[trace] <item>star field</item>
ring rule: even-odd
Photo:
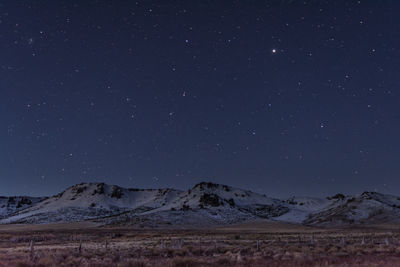
[[[129,187],[172,187],[186,189],[201,181],[211,181],[249,189],[273,196],[305,195],[322,196],[339,192],[356,193],[368,190],[395,193],[400,189],[400,156],[400,97],[399,93],[400,43],[400,3],[393,1],[208,1],[94,1],[1,1],[0,6],[0,100],[0,167],[1,195],[25,194],[44,195],[55,193],[75,183],[97,181]]]

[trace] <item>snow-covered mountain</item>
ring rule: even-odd
[[[320,211],[312,212],[303,222],[304,224],[322,226],[336,226],[351,225],[358,224],[356,225],[391,222],[400,222],[400,197],[373,192],[365,192],[357,196],[342,196],[338,199]]]
[[[246,190],[235,188],[229,186],[203,182],[196,185],[191,189],[180,194],[174,199],[167,204],[158,208],[150,209],[146,209],[143,207],[139,210],[136,209],[120,215],[97,220],[109,224],[138,224],[144,226],[161,227],[170,225],[179,226],[201,226],[221,224],[229,224],[258,219],[271,219],[281,215],[289,211],[284,202],[280,200],[271,198]]]
[[[57,195],[50,197],[10,215],[6,218],[0,220],[0,223],[41,223],[71,221],[79,221],[118,214],[130,210],[145,206],[153,208],[159,207],[169,202],[182,192],[181,191],[172,189],[128,189],[113,185],[109,185],[102,183],[83,183],[71,187],[62,192]]]
[[[276,218],[276,220],[294,223],[301,223],[307,219],[311,214],[322,211],[328,208],[333,205],[337,202],[337,198],[326,198],[304,197],[292,197],[285,201],[286,205],[290,211]]]
[[[203,182],[186,191],[171,189],[130,189],[102,183],[84,183],[73,186],[55,196],[43,198],[21,197],[0,197],[0,223],[40,223],[63,222],[90,220],[109,225],[130,225],[140,227],[194,227],[237,223],[247,221],[264,219],[317,226],[336,226],[388,222],[400,222],[400,197],[371,192],[366,192],[357,196],[345,196],[341,194],[326,198],[300,197],[293,197],[285,200],[275,199],[250,191],[223,185]]]

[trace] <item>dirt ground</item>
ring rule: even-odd
[[[288,224],[268,222],[253,223],[210,229],[171,229],[161,230],[126,228],[104,228],[92,223],[52,224],[54,225],[0,225],[0,266],[323,266],[400,266],[400,227],[396,225],[381,225],[370,227],[339,229],[320,229]]]

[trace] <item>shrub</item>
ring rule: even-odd
[[[336,199],[339,200],[343,200],[345,197],[343,194],[339,193],[331,197],[327,197],[328,200]]]
[[[220,199],[217,195],[213,194],[203,194],[200,198],[199,202],[204,205],[209,206],[217,207],[221,205],[220,200]]]
[[[186,211],[190,210],[190,206],[188,205],[184,205],[186,204],[182,205],[181,211],[182,209],[182,211]]]
[[[110,197],[113,198],[120,199],[123,195],[122,189],[118,187],[113,187],[112,193],[111,193]]]
[[[185,267],[200,266],[201,264],[199,261],[194,258],[184,257],[180,258],[175,258],[171,261],[171,265],[174,267]]]

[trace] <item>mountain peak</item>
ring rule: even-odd
[[[224,191],[229,192],[231,188],[231,187],[226,185],[209,182],[201,182],[193,186],[192,190],[198,189],[203,190],[214,190],[221,189]]]

